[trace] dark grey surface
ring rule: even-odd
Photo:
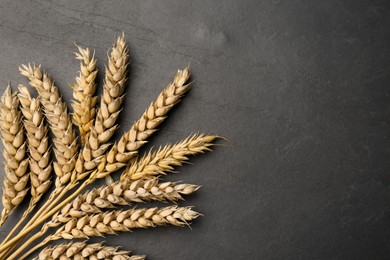
[[[53,75],[67,102],[71,100],[71,91],[67,84],[72,83],[79,66],[70,52],[75,50],[73,42],[96,49],[100,71],[103,71],[107,51],[115,37],[124,31],[130,46],[132,58],[131,75],[120,132],[124,132],[172,77],[177,68],[184,68],[190,61],[195,82],[193,89],[152,139],[151,146],[177,141],[194,131],[218,133],[231,139],[233,146],[215,148],[215,153],[197,157],[170,178],[204,185],[202,189],[184,204],[195,206],[205,217],[195,222],[191,228],[158,228],[104,238],[111,245],[118,244],[154,259],[388,259],[390,255],[390,188],[389,95],[390,71],[389,41],[390,15],[388,1],[124,1],[2,1],[0,5],[0,64],[1,90],[11,79],[14,85],[26,81],[18,75],[18,64],[30,62],[41,63]],[[4,237],[21,213],[21,208],[1,231]]]

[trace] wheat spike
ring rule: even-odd
[[[31,205],[35,205],[40,199],[43,194],[47,191],[51,184],[50,177],[52,171],[52,167],[50,163],[50,148],[48,138],[48,128],[45,123],[39,100],[31,97],[30,93],[27,87],[19,84],[19,92],[18,96],[21,104],[21,110],[25,119],[24,122],[24,126],[26,130],[30,158],[29,159],[29,163],[31,186]]]
[[[29,66],[23,65],[19,69],[22,75],[28,77],[30,81],[30,85],[37,89],[40,97],[40,100],[44,108],[46,118],[55,137],[53,141],[55,146],[54,150],[57,161],[53,163],[55,172],[57,176],[56,182],[56,186],[62,186],[68,182],[71,176],[71,173],[74,168],[78,149],[77,138],[72,126],[71,118],[67,111],[66,103],[63,102],[58,89],[54,84],[54,82],[48,74],[42,72],[39,66]]]
[[[156,131],[158,126],[162,123],[173,106],[177,104],[181,99],[183,95],[187,92],[191,85],[188,81],[190,76],[189,67],[187,67],[183,70],[178,70],[172,83],[171,83],[161,92],[156,101],[152,102],[148,109],[144,113],[139,120],[135,122],[129,131],[124,134],[120,139],[110,150],[99,166],[100,173],[99,178],[105,177],[109,173],[114,172],[125,166],[128,161],[136,156],[139,148],[146,143],[147,138]]]
[[[76,77],[76,84],[69,85],[73,88],[73,96],[75,100],[72,105],[74,112],[72,116],[72,120],[75,125],[78,126],[80,135],[81,142],[84,144],[87,136],[93,124],[96,114],[96,108],[97,96],[95,96],[96,88],[96,79],[97,73],[96,64],[96,60],[88,48],[82,48],[78,46],[78,52],[74,54],[76,55],[76,59],[80,60],[80,73],[78,77]]]
[[[76,170],[78,174],[78,179],[81,179],[85,177],[85,172],[95,169],[108,148],[110,144],[107,143],[117,129],[116,121],[122,108],[121,107],[124,97],[124,92],[129,58],[127,45],[123,36],[117,38],[117,40],[113,47],[109,58],[108,65],[105,72],[105,78],[103,88],[103,92],[99,109],[97,112],[96,119],[93,126],[91,129],[77,162]]]
[[[107,208],[113,208],[119,205],[130,205],[134,203],[137,203],[153,201],[170,201],[174,202],[182,199],[182,195],[188,195],[199,189],[199,186],[190,184],[167,182],[159,183],[157,178],[143,180],[143,179],[132,182],[117,182],[110,185],[95,189],[78,196],[75,200],[64,207],[59,215],[54,217],[54,221],[65,223],[74,218],[79,218],[91,213],[98,213]]]
[[[131,253],[128,251],[119,251],[118,247],[104,246],[100,243],[88,244],[85,242],[73,242],[65,244],[61,244],[51,247],[47,247],[43,249],[35,260],[52,260],[57,259],[61,260],[74,259],[80,260],[84,259],[88,259],[92,260],[94,259],[121,260],[142,260],[146,257],[138,255],[128,255]]]
[[[12,210],[21,203],[28,191],[28,187],[27,185],[29,177],[27,172],[28,164],[28,159],[26,155],[27,146],[25,140],[24,131],[21,112],[19,108],[19,100],[16,93],[13,94],[9,85],[1,98],[0,111],[0,129],[4,150],[3,155],[5,160],[4,164],[5,172],[2,198],[3,208],[0,221],[0,225],[2,225]]]
[[[197,218],[200,214],[194,211],[190,207],[186,207],[168,206],[170,207],[158,208],[145,208],[125,210],[125,211],[120,210],[100,213],[93,215],[87,215],[80,218],[74,218],[69,221],[63,226],[58,229],[55,234],[48,237],[49,240],[84,238],[96,236],[102,236],[106,234],[116,234],[117,232],[126,231],[137,228],[143,228],[168,225],[180,226],[187,225],[191,221]]]
[[[146,155],[135,161],[121,174],[121,181],[132,180],[136,180],[142,178],[160,174],[165,174],[172,171],[175,166],[180,166],[188,160],[188,156],[209,151],[210,147],[214,145],[213,142],[219,137],[212,135],[195,134],[188,137],[184,140],[174,145],[167,145],[162,148],[160,147],[156,152],[150,152]]]

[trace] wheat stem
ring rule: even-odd
[[[56,196],[60,191],[63,197],[63,192],[65,187],[60,187],[62,188],[56,187],[58,188],[54,190],[51,195],[51,198],[55,198],[54,201],[49,198],[40,208],[28,222],[23,228],[20,232],[21,232],[32,224],[41,216],[46,213],[50,210],[50,206],[55,204],[56,203],[61,199],[60,195]],[[8,238],[3,240],[0,246],[0,253],[2,249],[4,244],[4,243],[8,241],[8,239],[12,236],[8,236]],[[26,236],[24,235],[23,237],[16,242],[15,241],[14,247]],[[23,221],[22,218],[18,223],[19,227]],[[3,254],[0,254],[0,259],[2,255]],[[15,232],[14,230],[13,233]]]
[[[8,256],[14,249],[17,245],[17,243],[15,243],[15,244],[1,252],[0,255],[0,259],[4,259],[4,257]]]
[[[20,257],[17,259],[22,260],[23,260],[27,258],[27,257],[38,249],[42,247],[48,243],[45,241],[43,241],[39,243],[33,247]],[[14,255],[17,256],[17,254]]]
[[[41,231],[37,233],[32,236],[22,245],[14,252],[13,252],[11,256],[9,256],[9,259],[16,259],[16,255],[17,256],[28,246],[37,239],[43,235],[46,231],[45,229],[45,231]],[[37,249],[43,246],[50,241],[48,241],[43,240],[45,241],[43,241],[31,249],[24,255],[22,255],[24,256],[17,258],[21,260],[28,256],[29,254],[33,252]]]
[[[48,218],[54,214],[64,206],[82,191],[90,182],[85,182],[80,185],[80,186],[75,192],[70,195],[59,204],[55,207],[42,216],[38,217],[32,224],[26,227],[17,234],[17,235],[1,246],[0,252],[4,251],[6,249],[10,246],[11,246],[16,242],[23,238],[25,236],[44,221]]]
[[[36,205],[29,205],[28,209],[26,209],[22,216],[17,223],[4,239],[1,244],[2,245],[6,242],[7,242],[10,237],[12,237],[12,236],[23,223],[29,214],[34,209]],[[16,243],[15,246],[17,245]],[[2,256],[1,254],[0,257]]]
[[[56,192],[61,192],[56,196],[52,196],[56,198],[53,200],[48,200],[40,209],[34,216],[24,227],[20,232],[24,231],[24,229],[25,229],[34,223],[41,216],[47,213],[56,203],[62,199],[62,197],[70,190],[66,188],[68,188],[69,184],[65,187],[63,187],[59,189],[57,189],[50,195],[53,195],[55,191]],[[27,232],[26,234],[22,236],[19,240],[14,243],[13,246],[7,249],[0,254],[0,260],[6,254],[4,253],[11,252],[28,234]],[[46,230],[38,235],[36,233],[34,240],[45,234]],[[8,240],[4,240],[1,245],[2,248],[4,244]],[[19,221],[19,225],[24,221]],[[8,238],[9,239],[10,235]]]
[[[49,211],[51,206],[55,205],[66,193],[65,188],[67,187],[58,187],[51,193],[51,198],[55,198],[54,200],[50,200],[50,198],[47,200],[45,204],[41,206],[39,210],[36,213],[23,228],[20,232],[20,233],[24,231],[27,227],[31,226],[38,218]],[[17,241],[15,241],[14,243],[11,247],[7,248],[3,251],[2,250],[4,246],[4,243],[8,241],[8,239],[12,236],[8,236],[6,237],[8,238],[3,240],[0,246],[0,259],[4,259],[2,258],[8,253],[12,252],[13,249],[27,236],[30,231],[21,236]],[[18,223],[19,227],[25,219],[21,219]],[[13,231],[13,233],[15,232],[17,227],[15,227]],[[43,235],[44,233],[40,234]],[[58,194],[58,196],[55,195]]]
[[[6,249],[9,245],[10,242],[14,243],[14,247],[26,236],[31,232],[31,230],[37,226],[53,214],[56,212],[51,209],[62,199],[62,197],[69,191],[76,186],[77,183],[68,183],[68,185],[64,187],[65,186],[60,186],[55,189],[52,193],[50,198],[46,202],[27,224],[24,227],[15,238],[14,238],[8,243],[4,243],[8,241],[3,241],[0,248],[0,253],[4,248]],[[94,181],[89,180],[88,182],[84,182],[76,191],[61,204],[56,206],[56,210],[65,205],[66,205],[65,201],[68,202],[81,192],[81,190]],[[49,214],[48,216],[48,212],[52,212]]]

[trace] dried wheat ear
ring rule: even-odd
[[[4,168],[5,173],[2,199],[3,207],[0,223],[3,224],[12,210],[20,204],[27,193],[29,188],[27,185],[29,179],[28,168],[27,145],[25,141],[24,129],[22,119],[22,114],[19,108],[19,100],[16,93],[13,94],[9,85],[1,98],[0,111],[0,130],[3,144]]]
[[[67,260],[73,259],[80,260],[87,259],[91,259],[126,260],[142,260],[146,257],[139,255],[130,255],[130,251],[120,251],[118,247],[104,246],[100,243],[88,244],[85,242],[72,242],[70,243],[62,244],[51,247],[47,247],[41,251],[39,255],[35,260],[43,260],[54,259]]]
[[[0,111],[0,130],[4,148],[5,174],[2,202],[3,208],[0,224],[4,222],[13,209],[22,202],[29,190],[32,198],[22,217],[0,245],[0,259],[24,259],[52,241],[61,239],[70,240],[80,238],[99,237],[135,229],[169,225],[178,226],[187,226],[201,214],[188,207],[176,206],[185,196],[196,192],[201,186],[179,182],[164,181],[160,178],[187,162],[190,156],[209,151],[220,137],[215,135],[193,134],[174,144],[167,144],[157,149],[151,149],[141,156],[139,150],[157,130],[172,108],[180,102],[191,86],[189,67],[178,71],[171,82],[161,92],[141,116],[117,141],[111,139],[119,127],[117,120],[123,108],[130,57],[125,39],[123,34],[117,38],[109,52],[100,99],[96,94],[97,62],[94,51],[77,45],[76,59],[80,62],[80,71],[71,87],[73,91],[72,113],[68,113],[68,108],[51,76],[39,66],[29,64],[20,66],[20,73],[27,77],[30,85],[37,91],[39,97],[33,97],[28,87],[19,84],[19,91],[14,94],[9,86],[1,98]],[[132,255],[115,247],[71,241],[72,242],[44,248],[35,259],[145,259],[140,255]],[[103,186],[84,191],[85,187],[102,178],[112,178],[111,174],[122,169],[119,179]],[[49,189],[52,182],[56,185],[46,201],[23,226],[24,221]],[[141,208],[135,204],[155,201],[174,204],[162,207]],[[28,234],[37,227],[42,228],[25,240]],[[134,207],[129,209],[119,209],[128,206]],[[51,158],[51,147],[53,147],[53,158]]]

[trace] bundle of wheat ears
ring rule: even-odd
[[[199,186],[191,184],[162,181],[160,176],[167,174],[188,160],[189,156],[209,151],[219,135],[192,134],[184,140],[155,149],[139,157],[139,150],[165,119],[168,113],[183,97],[190,87],[188,67],[177,72],[172,82],[167,85],[136,122],[115,142],[111,140],[118,127],[118,119],[124,99],[129,63],[129,53],[123,34],[115,42],[109,54],[104,76],[103,90],[100,99],[96,94],[97,86],[96,82],[97,72],[95,55],[87,48],[77,47],[76,57],[80,62],[80,72],[72,86],[74,100],[72,104],[73,114],[69,112],[51,76],[39,66],[29,64],[20,66],[20,73],[28,79],[30,85],[38,94],[35,99],[27,86],[20,85],[14,93],[9,85],[0,99],[0,129],[4,150],[4,182],[2,200],[3,207],[0,223],[4,223],[18,205],[28,198],[29,202],[22,216],[0,245],[0,259],[23,259],[37,253],[36,259],[144,259],[144,255],[132,255],[127,251],[99,243],[89,244],[86,239],[97,236],[102,236],[144,228],[169,225],[185,226],[201,215],[189,207],[181,207],[175,204],[185,196],[198,190]],[[135,203],[162,201],[174,203],[170,206],[149,208],[135,207]],[[106,178],[106,185],[98,188],[84,189],[100,178]],[[49,246],[50,241],[67,240],[64,244]],[[111,174],[119,171],[120,177],[116,182]],[[44,196],[47,201],[38,203]],[[80,238],[85,241],[71,241]],[[44,195],[50,189],[50,194]]]

